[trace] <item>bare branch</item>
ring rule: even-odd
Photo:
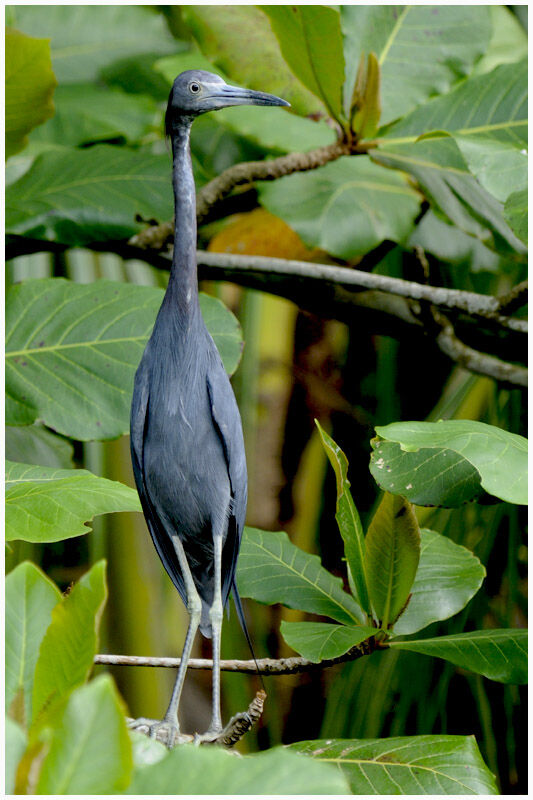
[[[527,333],[527,321],[504,316],[499,313],[499,300],[495,297],[462,290],[431,286],[351,268],[316,263],[259,256],[214,253],[205,251],[197,251],[198,266],[215,267],[235,275],[242,271],[248,273],[263,273],[268,275],[269,280],[278,275],[320,281],[321,285],[334,284],[352,289],[364,288],[382,291],[414,300],[425,300],[439,307],[459,310],[472,315],[490,319],[511,330]]]
[[[369,142],[362,145],[343,142],[336,143],[304,153],[292,153],[269,160],[240,163],[229,168],[212,180],[199,191],[197,197],[197,223],[201,224],[206,218],[211,208],[229,194],[235,187],[259,180],[274,180],[293,173],[315,169],[342,156],[357,153],[366,153],[374,143]],[[163,250],[173,237],[173,221],[147,228],[132,238],[129,242],[136,247]]]
[[[443,315],[439,314],[441,330],[436,337],[436,343],[443,352],[463,367],[477,374],[486,375],[513,385],[527,387],[528,383],[528,372],[526,368],[502,361],[494,356],[483,353],[470,347],[459,340],[451,323]]]
[[[499,304],[499,312],[502,314],[511,314],[528,302],[528,281],[525,280],[515,286],[506,294],[498,298]]]
[[[136,719],[125,717],[128,727],[149,737],[152,735],[170,750],[177,745],[184,742],[208,745],[221,745],[227,748],[233,747],[251,728],[260,719],[267,694],[263,690],[259,690],[251,702],[247,711],[235,714],[222,731],[213,737],[205,737],[189,734],[178,733],[170,726],[163,724],[152,725],[156,721],[143,718]]]
[[[372,638],[353,648],[343,655],[336,658],[324,660],[318,663],[299,657],[293,657],[281,659],[262,658],[257,660],[257,666],[254,660],[220,660],[220,669],[224,671],[253,674],[272,675],[284,675],[295,674],[354,660],[369,654],[377,647]],[[95,656],[94,663],[100,665],[110,665],[178,668],[181,662],[181,658],[130,656],[101,654]],[[188,664],[188,668],[195,669],[212,670],[213,664],[212,659],[196,659],[190,658]]]

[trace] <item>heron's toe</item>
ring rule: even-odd
[[[179,744],[187,742],[192,742],[194,737],[192,735],[180,733],[179,724],[166,720],[157,720],[146,718],[139,718],[129,722],[128,727],[162,743],[169,749]]]

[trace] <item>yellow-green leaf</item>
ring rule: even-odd
[[[9,27],[6,32],[5,47],[5,114],[6,158],[20,151],[27,143],[27,133],[53,115],[54,107],[52,99],[56,81],[51,64],[49,40],[33,38]]]
[[[371,602],[380,625],[385,629],[394,623],[405,607],[415,578],[420,556],[420,532],[416,518],[411,506],[405,498],[385,493],[370,524],[366,538],[365,566]]]

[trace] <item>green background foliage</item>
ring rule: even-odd
[[[175,75],[188,68],[211,69],[234,83],[282,96],[292,109],[233,108],[197,119],[190,146],[198,190],[232,164],[309,151],[341,140],[355,147],[348,156],[235,193],[199,234],[199,246],[216,251],[335,263],[386,276],[499,297],[525,279],[527,254],[527,35],[520,6],[9,6],[6,11],[6,223],[7,243],[6,350],[7,551],[6,610],[6,790],[29,794],[278,793],[524,793],[526,759],[522,731],[526,672],[525,520],[527,457],[524,390],[466,369],[437,347],[440,329],[429,305],[374,291],[354,295],[331,287],[313,301],[304,282],[294,283],[288,297],[268,276],[261,292],[223,281],[202,281],[201,310],[232,380],[243,419],[249,475],[249,504],[237,574],[257,655],[347,662],[295,675],[264,677],[268,696],[261,724],[240,743],[241,759],[217,749],[180,747],[172,752],[127,730],[125,715],[161,717],[170,693],[171,671],[92,667],[96,652],[178,655],[185,631],[186,617],[149,541],[132,480],[127,434],[133,376],[166,288],[168,262],[128,246],[130,237],[173,216],[169,150],[162,131],[165,103]],[[518,365],[525,363],[517,326],[526,316],[521,300],[508,324],[453,311],[447,320],[472,348]],[[209,675],[191,671],[183,697],[182,722],[186,731],[208,727]],[[246,707],[258,686],[256,678],[223,673],[224,718]],[[223,658],[247,658],[245,640],[233,613],[224,626]],[[194,655],[210,656],[199,638]]]

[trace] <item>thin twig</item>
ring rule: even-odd
[[[284,675],[295,674],[319,668],[329,667],[336,664],[355,660],[371,653],[376,647],[373,637],[340,656],[317,663],[300,657],[293,657],[281,659],[262,658],[257,660],[257,666],[254,660],[220,660],[220,669],[224,671],[253,674],[272,675]],[[110,665],[178,668],[181,662],[181,658],[130,656],[101,654],[95,656],[94,663],[100,665]],[[213,664],[212,659],[189,659],[188,667],[192,669],[212,670]]]

